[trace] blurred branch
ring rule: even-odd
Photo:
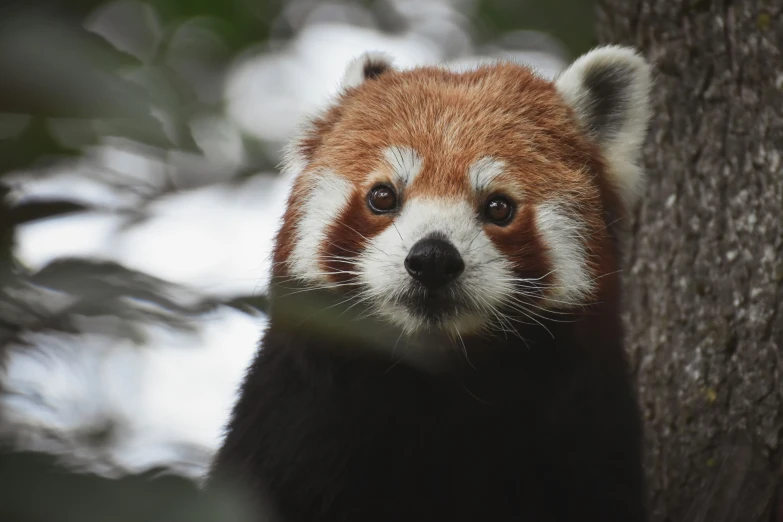
[[[75,328],[74,319],[78,317],[116,317],[120,320],[114,333],[138,343],[145,337],[137,326],[152,323],[162,323],[174,328],[191,330],[195,327],[193,321],[197,316],[215,308],[219,303],[202,297],[186,289],[143,273],[129,269],[117,263],[78,259],[60,259],[54,261],[36,273],[30,274],[14,284],[6,286],[5,299],[0,299],[0,345],[11,343],[25,344],[25,333],[56,331],[71,333],[83,332],[85,327]],[[1,331],[4,322],[6,332]]]
[[[8,211],[6,217],[13,226],[31,222],[36,220],[50,218],[87,210],[89,207],[84,205],[68,201],[62,201],[44,200],[42,201],[33,201],[20,205],[15,206]]]

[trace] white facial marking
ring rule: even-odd
[[[408,147],[403,147],[393,146],[384,150],[384,156],[387,162],[391,165],[397,182],[404,186],[409,186],[420,172],[422,167],[422,160],[415,150]]]
[[[291,182],[301,174],[307,167],[309,163],[300,149],[301,145],[299,139],[290,142],[283,150],[283,156],[281,164],[281,176],[287,179]]]
[[[493,185],[494,180],[503,173],[506,165],[501,161],[488,156],[479,159],[469,167],[468,173],[471,184],[476,193],[481,193],[489,190]]]
[[[348,202],[353,188],[352,184],[347,180],[333,172],[326,170],[314,173],[308,195],[302,205],[302,216],[296,227],[296,240],[289,261],[292,274],[306,280],[316,282],[328,282],[319,264],[319,254],[326,241],[326,235],[328,227],[337,221],[340,214]]]
[[[394,224],[371,241],[357,263],[361,281],[367,292],[377,304],[380,314],[408,332],[412,332],[424,326],[422,319],[411,314],[405,306],[396,302],[396,298],[411,287],[412,281],[404,266],[404,261],[411,247],[419,240],[433,233],[441,234],[456,247],[463,259],[466,269],[458,280],[465,298],[476,312],[463,314],[448,325],[454,331],[465,333],[477,330],[487,322],[490,309],[499,305],[511,290],[510,280],[514,277],[510,266],[485,233],[482,224],[478,221],[474,210],[468,203],[458,200],[416,198],[407,202]]]
[[[547,293],[550,307],[562,307],[571,304],[578,304],[593,291],[594,287],[589,272],[586,260],[586,252],[582,235],[583,225],[576,219],[569,216],[558,204],[549,203],[536,206],[536,226],[548,250],[549,257],[553,267],[554,285]]]

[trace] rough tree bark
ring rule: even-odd
[[[782,361],[783,337],[783,89],[783,0],[600,0],[598,10],[599,41],[635,45],[657,66],[657,83],[653,93],[655,112],[644,157],[648,171],[648,189],[633,218],[625,272],[628,343],[646,419],[651,514],[653,522],[753,522],[783,519],[779,494],[783,436]]]

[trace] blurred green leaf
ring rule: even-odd
[[[251,516],[251,510],[228,491],[204,492],[191,480],[169,474],[164,469],[155,469],[143,474],[111,479],[92,474],[72,472],[58,464],[55,457],[33,452],[0,452],[0,520],[12,522],[255,522],[257,518]]]
[[[587,51],[597,43],[595,35],[595,0],[479,0],[477,12],[479,19],[483,26],[484,37],[495,36],[499,33],[518,30],[536,30],[547,34],[561,41],[571,54],[572,59]]]

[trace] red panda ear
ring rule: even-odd
[[[367,52],[351,61],[343,77],[342,86],[345,90],[356,87],[368,80],[373,80],[386,72],[394,69],[392,58],[387,54],[380,52]]]
[[[635,200],[643,185],[643,171],[639,165],[642,146],[646,137],[650,111],[651,69],[646,60],[630,48],[618,46],[603,46],[595,49],[580,57],[555,80],[556,87],[566,102],[573,108],[586,131],[601,147],[609,167],[611,179],[622,198],[629,204]]]

